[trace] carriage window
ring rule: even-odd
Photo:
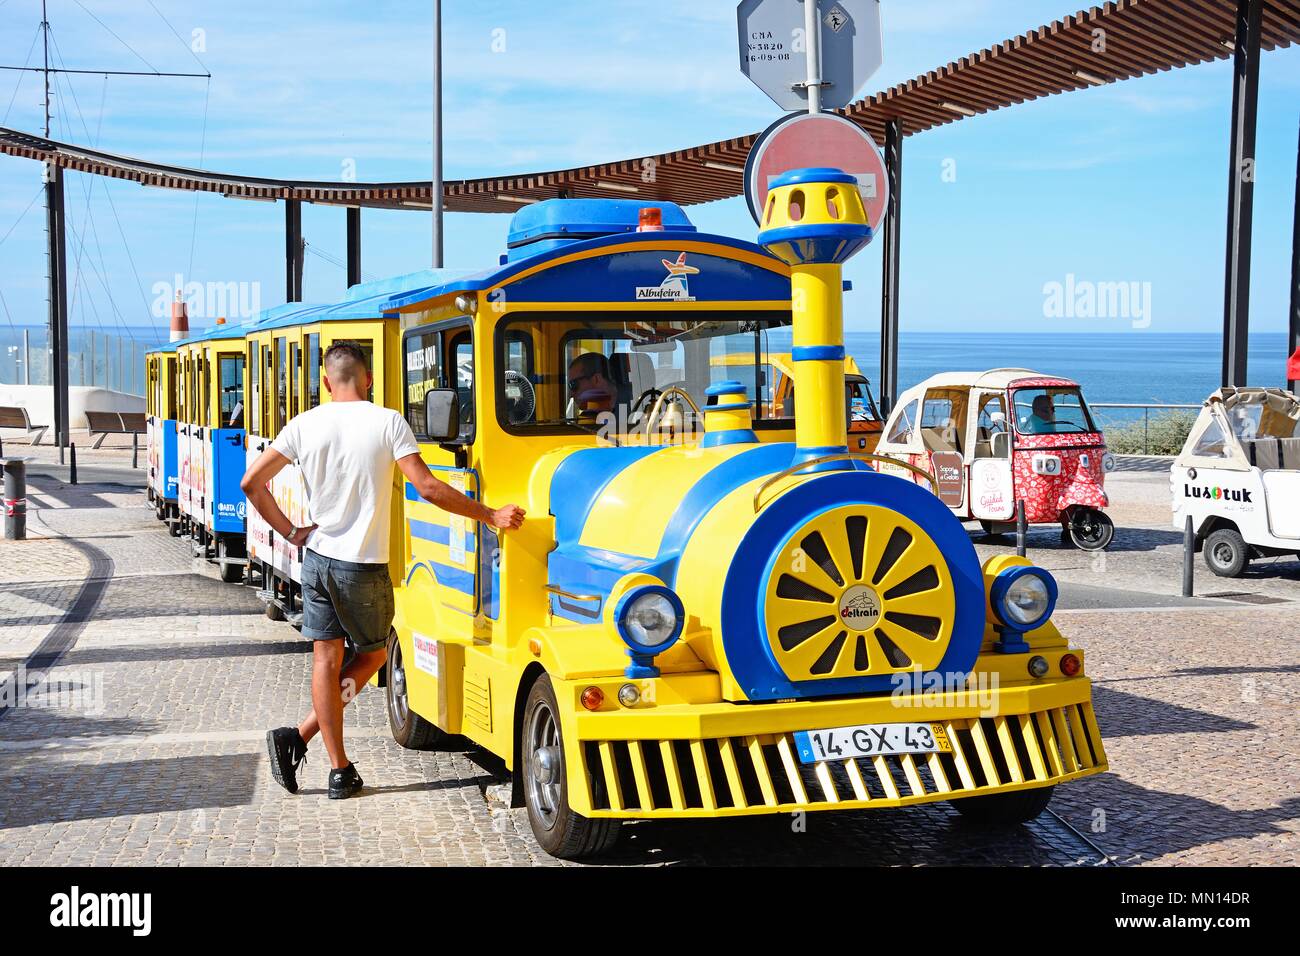
[[[276,415],[274,427],[277,435],[287,422],[287,340],[282,337],[275,340],[275,363]]]
[[[1018,388],[1013,394],[1017,430],[1022,434],[1029,435],[1085,433],[1096,431],[1080,390],[1073,387]]]
[[[894,424],[886,438],[887,442],[894,444],[904,444],[910,441],[915,424],[918,406],[918,401],[914,400],[899,412]]]
[[[272,428],[272,414],[274,398],[272,393],[273,385],[273,365],[274,353],[272,347],[268,346],[262,349],[264,357],[261,370],[261,401],[260,414],[261,436],[268,439],[274,437],[274,432]]]
[[[247,386],[249,397],[248,411],[245,415],[249,430],[256,431],[259,425],[260,399],[261,394],[259,377],[260,361],[260,344],[251,341],[248,346],[248,354],[246,368],[246,373],[248,380]]]
[[[978,410],[975,457],[1005,457],[1010,448],[1005,410],[1005,400],[1001,394],[984,395]]]
[[[219,427],[241,428],[243,424],[243,388],[244,358],[241,354],[220,355],[218,360],[220,415]]]
[[[177,403],[176,387],[177,379],[177,365],[174,357],[167,357],[166,362],[166,380],[170,387],[166,391],[165,401],[166,405],[164,419],[176,419]]]
[[[288,417],[290,421],[299,413],[300,393],[300,372],[301,364],[300,345],[295,342],[289,345],[289,401]]]
[[[432,331],[410,335],[404,341],[405,397],[407,422],[418,437],[424,437],[424,396],[427,391],[441,387],[442,377],[441,333]]]
[[[305,377],[306,383],[306,410],[317,407],[320,403],[321,357],[319,338],[319,333],[312,333],[307,336]]]
[[[651,313],[637,316],[577,314],[503,322],[497,340],[499,375],[497,413],[505,428],[544,427],[554,432],[572,431],[628,433],[662,430],[676,441],[703,429],[696,413],[707,405],[706,389],[714,382],[733,380],[742,382],[752,402],[756,400],[755,419],[777,416],[768,340],[769,329],[784,333],[791,319],[784,313],[698,313],[688,318]]]

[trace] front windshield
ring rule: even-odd
[[[756,421],[787,419],[775,400],[775,372],[768,359],[770,348],[788,342],[789,313],[704,313],[688,318],[639,314],[635,316],[571,314],[545,318],[509,319],[498,327],[498,349],[502,351],[499,416],[509,429],[579,430],[617,434],[666,429],[678,438],[703,430],[697,411],[709,404],[708,385],[727,380],[740,381],[753,405]]]
[[[1024,435],[1071,434],[1096,432],[1091,417],[1078,387],[1041,387],[1017,389],[1013,394],[1016,417],[1017,430]]]

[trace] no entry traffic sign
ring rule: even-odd
[[[770,182],[783,173],[795,169],[814,167],[836,167],[856,177],[872,230],[880,229],[888,199],[888,182],[882,156],[869,134],[856,124],[838,114],[824,113],[815,114],[799,113],[783,117],[762,133],[750,151],[745,170],[745,195],[752,216],[759,225]]]

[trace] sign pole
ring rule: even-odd
[[[809,113],[814,114],[820,112],[821,106],[820,29],[818,18],[818,0],[804,0],[804,8],[806,61],[806,78],[807,108]]]
[[[442,63],[442,0],[433,0],[434,32],[433,43],[433,163],[431,183],[432,229],[432,264],[434,268],[442,268],[444,264],[443,213],[443,170]]]

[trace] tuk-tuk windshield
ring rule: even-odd
[[[1018,388],[1013,394],[1017,432],[1025,435],[1072,434],[1097,432],[1080,390],[1076,387],[1062,387]]]

